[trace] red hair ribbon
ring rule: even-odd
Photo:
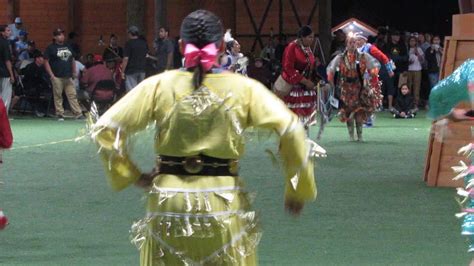
[[[203,68],[206,71],[210,70],[214,64],[218,55],[218,50],[215,44],[213,43],[208,44],[201,49],[197,48],[195,45],[188,43],[185,47],[184,53],[185,61],[185,67],[188,68],[194,67],[200,64]]]

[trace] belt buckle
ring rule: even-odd
[[[187,157],[183,162],[183,167],[185,171],[191,174],[196,174],[202,171],[204,167],[204,164],[202,159],[201,156],[190,156],[192,157]]]
[[[228,167],[229,172],[233,175],[237,175],[239,170],[239,160],[233,159],[231,160],[229,160]]]

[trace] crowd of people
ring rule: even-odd
[[[118,37],[112,33],[107,44],[100,43],[105,46],[102,54],[82,53],[78,41],[79,35],[75,32],[70,32],[67,36],[64,30],[60,28],[54,29],[52,35],[54,41],[43,51],[39,50],[33,40],[28,40],[28,33],[19,16],[12,25],[0,25],[0,62],[1,90],[2,98],[8,111],[14,110],[22,112],[31,111],[34,115],[39,117],[50,116],[62,121],[67,117],[77,119],[84,119],[84,114],[90,110],[93,101],[104,110],[147,77],[178,67],[182,63],[176,52],[176,42],[168,38],[169,30],[164,27],[159,30],[158,38],[153,42],[153,48],[149,50],[147,42],[136,26],[131,26],[128,30],[128,39],[123,48],[119,44]],[[71,115],[65,117],[65,108],[70,111]],[[50,105],[54,105],[54,111],[50,110]]]
[[[49,115],[64,121],[64,104],[75,119],[82,119],[90,107],[92,101],[103,104],[105,109],[147,77],[172,69],[183,67],[183,57],[179,48],[178,39],[171,39],[168,27],[160,27],[151,49],[137,26],[131,26],[128,30],[128,39],[123,47],[119,46],[118,36],[111,34],[107,44],[100,43],[106,47],[101,55],[88,53],[83,55],[78,41],[79,35],[74,32],[70,32],[66,41],[63,29],[54,29],[52,42],[43,53],[37,49],[34,41],[28,39],[28,33],[22,22],[22,18],[17,17],[14,24],[0,26],[2,36],[0,50],[1,54],[0,73],[2,77],[2,98],[8,110],[30,110],[38,117]],[[369,54],[379,62],[379,77],[384,104],[376,109],[386,108],[396,117],[410,118],[415,116],[418,108],[428,108],[427,97],[431,88],[438,82],[439,71],[442,54],[441,40],[440,36],[427,33],[410,33],[379,27],[377,36],[366,36],[355,34],[355,45],[359,52]],[[284,55],[287,48],[293,47],[285,35],[270,38],[258,54],[243,55],[239,41],[234,39],[229,29],[224,36],[225,52],[220,56],[219,61],[222,69],[242,74],[258,80],[272,90],[281,74],[286,76]],[[347,50],[347,34],[342,30],[337,30],[331,43],[331,56],[326,63],[317,42],[313,39],[308,48],[313,55],[312,64],[315,79],[307,79],[311,84],[297,83],[314,87],[314,82],[322,80],[328,82],[326,69],[332,59]],[[340,84],[333,84],[336,88],[336,96],[339,100],[343,96]],[[396,98],[404,98],[411,106],[400,106],[401,99]],[[306,110],[304,119],[308,120],[312,114],[312,110]],[[402,86],[409,90],[407,96],[401,92]],[[51,114],[50,102],[54,102],[54,114]],[[371,117],[368,116],[366,125],[371,126]],[[315,93],[310,93],[310,97],[316,97]],[[299,103],[292,102],[293,107]],[[68,100],[63,103],[63,97]]]

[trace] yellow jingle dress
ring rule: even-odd
[[[184,157],[202,155],[225,159],[239,159],[244,153],[244,130],[250,127],[272,129],[281,137],[279,150],[283,165],[286,185],[285,198],[301,202],[315,200],[316,188],[313,171],[313,164],[305,138],[305,132],[297,117],[276,97],[261,84],[254,80],[232,73],[206,74],[202,86],[196,90],[192,87],[192,73],[175,69],[145,80],[108,110],[94,126],[93,137],[100,147],[100,153],[110,185],[116,190],[124,189],[139,179],[141,172],[131,160],[127,151],[127,138],[135,132],[142,130],[150,123],[156,123],[155,151],[157,155]],[[140,250],[141,265],[257,265],[255,250],[261,235],[255,213],[251,208],[242,179],[236,176],[208,176],[157,174],[148,193],[147,216],[132,226],[132,240]]]

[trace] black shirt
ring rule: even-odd
[[[6,65],[6,61],[11,60],[11,53],[9,41],[2,37],[0,37],[0,77],[4,78],[9,77],[10,77],[10,74],[8,70]]]
[[[48,60],[52,71],[55,76],[59,78],[71,78],[73,75],[72,70],[72,66],[74,58],[73,57],[73,53],[68,45],[62,44],[62,45],[54,43],[47,47],[43,57]]]
[[[441,54],[438,54],[438,59],[437,56],[437,51],[436,51],[431,47],[429,47],[425,52],[425,58],[427,65],[427,69],[428,73],[436,73],[440,71],[439,67],[441,58]]]
[[[408,70],[408,54],[406,46],[402,43],[400,42],[395,44],[391,42],[390,42],[385,45],[383,52],[391,59],[392,59],[395,64],[396,67],[395,72],[399,73],[404,72]]]
[[[122,47],[111,48],[110,46],[106,48],[105,49],[103,53],[103,58],[105,61],[119,58],[123,58],[123,51]]]
[[[400,95],[396,97],[395,107],[399,112],[403,112],[407,113],[414,109],[415,109],[415,104],[414,97],[408,94],[406,95],[404,95],[400,93]]]
[[[48,81],[48,76],[44,66],[38,66],[35,62],[31,62],[33,63],[28,64],[25,68],[21,70],[21,74],[24,75],[23,80],[24,88],[26,94],[32,94],[35,92],[39,92],[48,86],[47,79]]]
[[[45,70],[44,66],[38,66],[35,62],[31,62],[33,63],[28,64],[25,68],[21,70],[21,74],[24,75],[23,82],[26,86],[30,85],[34,85],[36,83],[40,83],[46,80],[47,76],[46,70]]]
[[[155,62],[156,66],[155,66],[159,73],[163,72],[166,68],[169,53],[173,53],[174,51],[174,47],[173,42],[169,39],[157,39],[159,40],[155,40],[155,53],[158,60]]]
[[[136,73],[145,72],[146,62],[146,54],[148,53],[148,49],[146,41],[142,39],[138,38],[139,39],[131,39],[126,43],[124,51],[124,57],[128,57],[128,62],[125,70],[125,74],[132,74]]]

